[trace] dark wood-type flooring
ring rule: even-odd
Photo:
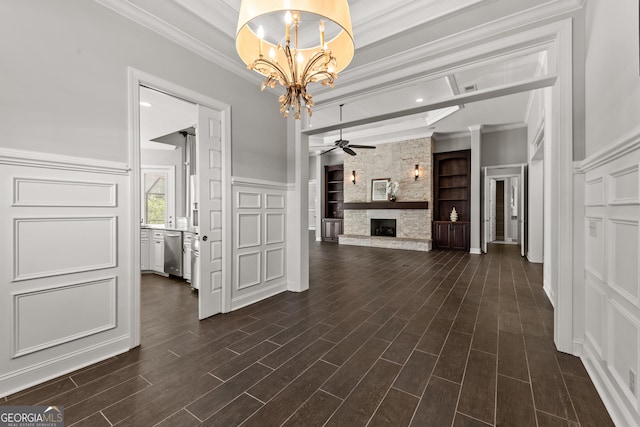
[[[8,397],[3,404],[26,405],[64,405],[66,425],[87,426],[237,426],[384,426],[603,426],[613,425],[579,359],[556,351],[552,339],[553,311],[542,289],[541,266],[525,262],[514,245],[492,245],[488,255],[476,256],[458,252],[435,251],[428,253],[342,246],[311,242],[311,290],[301,293],[284,293],[237,311],[198,322],[196,314],[196,297],[185,283],[146,274],[142,282],[142,347]]]

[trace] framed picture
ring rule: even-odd
[[[381,179],[372,179],[371,192],[371,202],[378,201],[387,201],[387,194],[386,190],[387,188],[387,184],[390,180],[390,178],[385,178]]]

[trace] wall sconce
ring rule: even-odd
[[[356,174],[355,170],[353,170],[351,176],[351,178],[350,178],[353,184],[355,185],[356,181]]]
[[[414,176],[414,180],[417,180],[419,176],[419,166],[417,163],[415,166]]]

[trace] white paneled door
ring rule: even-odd
[[[196,158],[199,187],[198,201],[199,221],[200,270],[199,275],[200,280],[199,293],[199,318],[202,319],[222,312],[223,261],[222,257],[223,233],[222,208],[223,204],[221,114],[215,110],[199,105],[198,110],[198,124],[196,132],[197,158]]]

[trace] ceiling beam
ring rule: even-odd
[[[346,129],[372,123],[424,113],[429,111],[462,104],[476,102],[484,100],[538,89],[554,85],[557,75],[548,75],[541,77],[473,92],[457,95],[438,101],[424,104],[417,107],[349,121],[341,122],[318,128],[312,128],[301,131],[307,135],[316,135],[341,129]]]

